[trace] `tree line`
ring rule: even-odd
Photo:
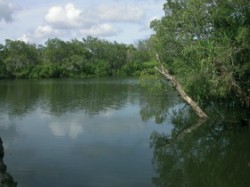
[[[26,43],[18,40],[15,41],[11,40],[6,40],[4,45],[0,43],[0,78],[28,78],[32,79],[43,78],[61,78],[66,77],[79,78],[93,76],[97,76],[101,77],[108,76],[139,76],[141,71],[146,68],[152,68],[152,63],[150,62],[149,53],[146,46],[146,41],[140,41],[137,46],[122,44],[115,42],[111,42],[88,36],[80,40],[64,41],[57,38],[47,40],[44,45],[38,45]]]

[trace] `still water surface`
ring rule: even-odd
[[[249,186],[250,166],[250,134],[248,129],[240,130],[226,130],[225,125],[217,120],[211,120],[200,127],[193,133],[180,140],[173,140],[174,135],[179,134],[186,126],[195,124],[197,119],[178,98],[176,94],[172,91],[149,92],[141,88],[138,79],[97,79],[75,80],[26,80],[0,81],[0,133],[5,150],[4,162],[7,166],[7,170],[18,183],[18,187],[37,187],[52,186],[69,187],[73,186],[92,187],[116,187],[183,186]]]

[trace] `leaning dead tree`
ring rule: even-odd
[[[173,86],[178,92],[183,100],[189,105],[200,118],[205,119],[209,117],[202,111],[202,110],[194,100],[189,96],[186,93],[182,87],[182,85],[178,82],[174,76],[170,74],[168,70],[164,67],[159,58],[158,54],[156,54],[157,60],[159,64],[159,67],[156,67],[156,69],[166,80],[170,81]]]

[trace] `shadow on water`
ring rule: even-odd
[[[0,138],[0,187],[16,187],[17,185],[17,184],[14,180],[12,176],[7,172],[7,167],[4,162],[3,160],[4,156],[4,150],[3,143],[1,137]]]
[[[183,108],[179,110],[172,115],[172,121],[174,128],[171,135],[162,134],[155,132],[151,134],[151,147],[154,153],[153,164],[158,175],[151,179],[155,186],[164,187],[181,187],[185,186],[189,187],[211,187],[219,187],[223,186],[232,187],[241,187],[250,186],[250,151],[249,147],[250,137],[250,131],[248,126],[242,125],[240,119],[246,117],[246,115],[241,114],[229,109],[224,104],[224,108],[219,106],[208,108],[210,114],[210,119],[206,121],[197,120],[197,117],[187,108]]]

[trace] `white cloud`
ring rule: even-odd
[[[19,38],[17,39],[23,41],[27,43],[35,43],[33,42],[44,40],[46,38],[52,38],[61,36],[62,34],[63,33],[56,29],[54,29],[49,25],[40,25],[42,26],[38,26],[35,31],[31,32],[29,32],[23,35]]]
[[[139,22],[143,18],[144,14],[143,9],[135,6],[129,6],[120,4],[112,5],[103,5],[96,8],[93,7],[91,10],[87,11],[88,10],[82,11],[76,7],[73,3],[67,3],[64,7],[58,6],[51,7],[45,17],[45,21],[49,24],[55,28],[60,29],[74,29],[81,28],[93,30],[93,28],[103,28],[105,33],[107,28],[108,23],[115,22]]]
[[[113,27],[111,24],[103,23],[104,24],[100,24],[94,25],[89,28],[85,29],[81,29],[81,31],[80,32],[85,35],[98,36],[103,36],[101,37],[108,36],[112,36],[117,35],[120,31],[121,33],[121,30]]]
[[[47,6],[47,12],[43,7],[43,13],[41,10],[40,19],[37,26],[33,25],[31,29],[18,39],[34,43],[41,43],[45,41],[49,38],[57,37],[66,40],[72,39],[72,37],[77,38],[81,38],[89,35],[97,37],[106,38],[122,42],[134,41],[137,37],[137,39],[150,35],[151,32],[148,26],[150,16],[153,17],[152,12],[154,10],[159,6],[154,0],[150,0],[138,2],[133,0],[127,1],[126,2],[114,0],[102,1],[99,0],[94,2],[85,2],[85,3],[77,1],[79,4],[67,3],[63,5]],[[154,12],[155,15],[158,15],[158,12]]]
[[[58,34],[58,32],[51,27],[52,26],[46,25],[44,26],[38,26],[34,33],[35,37],[39,38],[46,37],[44,36],[48,37],[54,34]]]
[[[72,3],[67,3],[64,7],[60,6],[54,6],[50,8],[44,18],[45,24],[37,27],[34,31],[26,33],[18,39],[27,42],[33,42],[40,41],[44,39],[66,35],[72,35],[73,32],[75,36],[78,35],[89,35],[99,37],[115,36],[122,31],[106,21],[107,17],[106,15],[105,20],[101,20],[99,17],[101,13],[93,14],[94,9],[84,12],[79,9]],[[125,20],[123,17],[121,20]]]
[[[45,17],[45,21],[49,24],[55,28],[62,29],[68,29],[77,28],[83,26],[84,22],[84,20],[82,16],[81,10],[77,9],[74,4],[70,3],[69,3],[65,5],[65,7],[56,6],[52,7],[49,9],[47,14]]]
[[[140,21],[143,17],[144,16],[144,12],[142,8],[135,6],[131,6],[119,4],[116,5],[104,5],[97,7],[95,11],[96,13],[99,17],[99,19],[107,21],[127,22],[136,22]]]
[[[24,34],[20,37],[16,39],[22,41],[23,41],[27,43],[32,43],[29,32],[28,34]]]
[[[10,22],[13,21],[13,17],[12,17],[14,12],[14,8],[13,5],[6,0],[0,0],[0,21]]]

